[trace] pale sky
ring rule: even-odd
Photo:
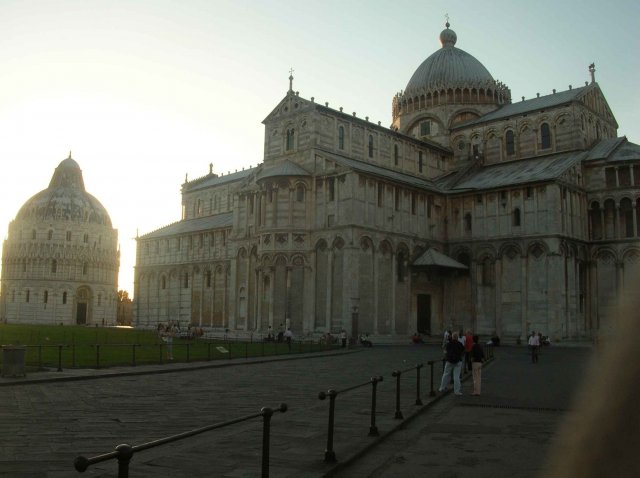
[[[584,85],[589,79],[588,64],[595,62],[597,80],[620,126],[617,132],[640,144],[640,103],[637,84],[640,77],[640,2],[633,0],[594,1],[510,0],[474,1],[229,0],[0,1],[0,230],[6,239],[8,226],[26,200],[47,187],[55,168],[70,153],[82,168],[86,189],[105,206],[119,235],[121,251],[119,287],[133,293],[136,230],[144,234],[181,219],[180,187],[187,173],[190,180],[208,174],[210,162],[218,174],[258,165],[263,157],[264,129],[261,123],[287,92],[290,67],[294,69],[294,89],[307,98],[390,125],[392,95],[403,89],[418,66],[437,49],[447,13],[458,40],[456,46],[475,56],[495,78],[510,86],[513,101]]]

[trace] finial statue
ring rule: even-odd
[[[188,173],[185,173],[185,183],[189,182],[188,181]]]
[[[450,18],[447,12],[445,15],[446,22],[445,24],[446,28],[449,28],[450,26],[449,20]]]
[[[70,149],[69,154],[69,155],[67,159],[72,159],[72,154]]]
[[[595,67],[595,63],[591,63],[588,68],[591,75],[591,83],[594,83],[595,81],[595,71],[596,71]]]
[[[293,91],[292,85],[293,77],[293,73],[294,71],[292,67],[290,70],[289,83],[290,81],[289,90],[290,92]]]
[[[211,162],[209,165],[209,174],[212,174],[213,165]]]

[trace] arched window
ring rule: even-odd
[[[65,292],[67,291],[63,292],[62,299],[62,303],[63,305],[67,303],[67,292]]]
[[[206,273],[206,287],[209,288],[211,287],[211,282],[212,274],[210,270],[209,269]]]
[[[591,229],[591,239],[598,240],[603,238],[603,234],[602,213],[598,202],[593,202],[589,213]]]
[[[27,302],[27,304],[30,300],[30,291],[28,288],[26,291],[25,298],[25,302]]]
[[[620,217],[621,229],[623,232],[625,237],[629,238],[634,236],[633,212],[632,201],[628,198],[623,198],[620,202],[619,213]]]
[[[188,288],[189,286],[189,277],[188,273],[185,273],[184,276],[184,288]]]
[[[304,200],[305,193],[305,189],[303,185],[299,184],[296,188],[296,201],[301,202],[305,201]]]
[[[85,244],[89,242],[89,238],[88,234],[84,234],[83,241]]]
[[[82,274],[85,275],[87,274],[88,268],[88,263],[84,261],[82,269]]]
[[[293,128],[286,130],[286,142],[285,149],[288,151],[293,150],[294,146],[294,130]]]
[[[464,230],[467,234],[472,232],[472,217],[470,213],[466,213],[464,217]]]
[[[161,281],[161,289],[164,290],[166,289],[166,276],[162,276]]]
[[[53,260],[51,264],[51,273],[56,273],[57,271],[57,260]]]
[[[506,133],[505,137],[506,147],[506,151],[507,155],[511,155],[515,154],[515,136],[513,131],[509,129]]]
[[[49,230],[48,233],[48,240],[52,240],[53,231],[51,230]]]
[[[343,126],[339,126],[338,131],[338,146],[340,150],[344,150],[344,128]]]
[[[397,144],[395,144],[394,147],[394,164],[397,165],[399,164],[399,149]]]
[[[49,291],[45,290],[43,296],[43,303],[48,303],[48,292]]]
[[[36,238],[36,230],[34,230],[36,229],[32,230],[32,234],[31,236],[32,240],[35,240]]]
[[[22,261],[22,272],[26,272],[27,270],[27,260],[23,258]]]
[[[494,266],[490,258],[486,257],[482,263],[482,285],[486,286],[493,285],[494,281]]]
[[[521,215],[520,210],[519,208],[515,208],[513,211],[513,226],[517,227],[521,225]]]
[[[542,123],[540,127],[541,143],[541,149],[547,149],[551,147],[551,134],[550,127],[548,123]]]
[[[373,158],[373,136],[371,135],[369,135],[368,142],[368,154],[369,158]]]

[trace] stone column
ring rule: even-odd
[[[333,282],[333,272],[334,268],[333,259],[334,257],[333,248],[330,248],[328,253],[327,276],[327,290],[325,319],[326,329],[328,333],[331,329],[332,302]]]
[[[501,285],[502,279],[502,258],[496,258],[494,269],[495,277],[495,292],[496,296],[495,305],[495,324],[496,334],[498,337],[502,337],[502,289]]]

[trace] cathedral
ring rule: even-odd
[[[256,167],[221,176],[213,172],[182,183],[182,219],[138,237],[134,292],[134,325],[149,326],[168,321],[239,333],[266,334],[268,327],[290,327],[297,338],[344,330],[352,335],[369,334],[381,341],[405,340],[415,332],[439,337],[444,329],[470,328],[481,335],[497,335],[508,341],[522,340],[534,329],[556,340],[590,340],[616,324],[612,311],[640,269],[640,147],[617,135],[618,125],[595,78],[595,65],[589,66],[590,82],[530,99],[512,99],[509,87],[495,79],[479,60],[456,46],[457,36],[448,23],[440,35],[442,47],[423,61],[403,89],[392,98],[392,122],[390,128],[299,95],[289,80],[289,90],[264,121],[264,160]]]
[[[32,197],[22,206],[9,226],[8,236],[3,245],[0,305],[0,321],[8,323],[27,323],[53,325],[115,325],[117,305],[117,282],[119,267],[118,235],[106,210],[99,201],[85,190],[82,172],[77,162],[70,155],[55,170],[49,186]]]

